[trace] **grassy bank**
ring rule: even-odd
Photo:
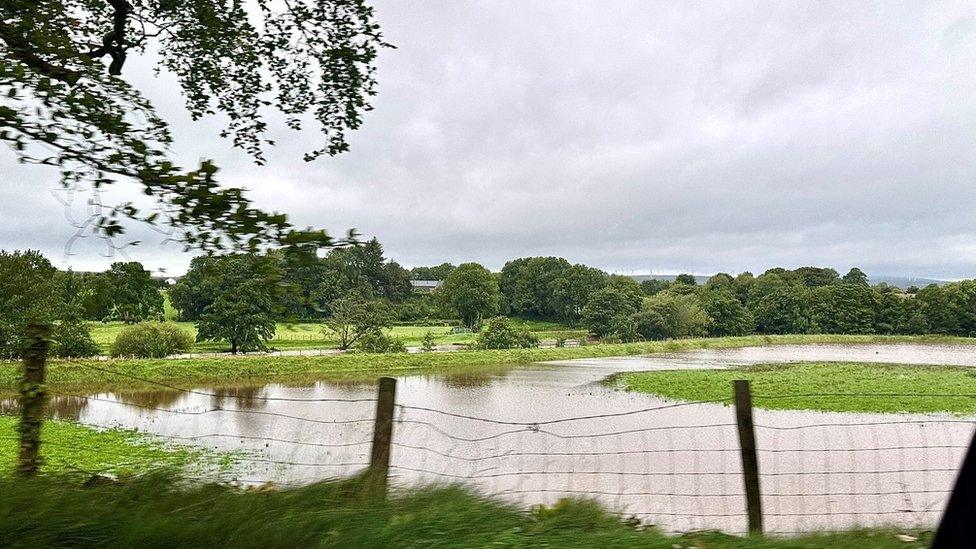
[[[268,346],[278,350],[319,349],[330,349],[338,347],[338,341],[334,334],[328,331],[324,323],[278,323],[274,337],[269,341]],[[476,340],[476,334],[470,333],[454,334],[450,326],[441,325],[395,326],[385,331],[389,336],[402,341],[408,346],[420,346],[429,331],[433,340],[436,344],[470,344]],[[549,322],[516,320],[512,323],[531,331],[542,339],[559,338],[574,338],[585,337],[585,331]],[[89,323],[94,341],[98,344],[104,354],[108,354],[112,344],[120,332],[125,328],[125,324],[119,322],[101,323]],[[193,352],[215,352],[228,350],[230,346],[224,343],[198,342],[193,347]],[[177,326],[195,338],[196,332],[193,322],[172,322]]]
[[[592,502],[569,499],[549,508],[538,508],[528,512],[474,495],[459,488],[430,488],[403,493],[385,500],[363,498],[360,481],[323,483],[292,490],[239,490],[217,486],[179,487],[163,478],[148,478],[126,483],[82,489],[57,479],[37,479],[32,482],[0,480],[0,537],[7,546],[98,546],[129,547],[137,545],[176,547],[491,547],[608,547],[807,548],[832,547],[865,549],[926,546],[932,536],[924,532],[913,545],[898,539],[898,531],[872,531],[811,535],[788,539],[735,537],[712,532],[675,536],[665,535],[653,529],[630,527]]]
[[[907,342],[925,344],[976,343],[975,339],[925,336],[783,335],[693,339],[622,344],[594,345],[572,348],[465,351],[450,353],[385,354],[348,354],[333,356],[307,357],[293,356],[273,357],[256,355],[231,358],[89,361],[51,361],[48,368],[48,385],[54,389],[99,390],[122,388],[129,390],[153,389],[153,385],[137,382],[132,376],[184,386],[191,384],[250,385],[268,382],[295,383],[334,379],[373,379],[381,375],[433,372],[490,372],[516,365],[545,361],[675,352],[706,348],[731,348],[751,346],[785,344],[840,343],[846,344]],[[0,363],[0,395],[14,393],[21,368],[18,363]]]
[[[750,381],[755,406],[768,409],[790,409],[847,412],[919,413],[944,412],[959,414],[976,414],[976,372],[971,368],[941,366],[822,362],[757,365],[728,370],[677,370],[633,373],[616,376],[614,381],[627,390],[649,393],[679,400],[708,401],[731,398],[731,380],[746,379]]]
[[[187,465],[204,466],[208,464],[218,466],[223,458],[187,447],[166,445],[134,431],[113,429],[97,430],[65,421],[49,420],[44,423],[42,431],[42,441],[44,461],[41,472],[51,474],[78,473],[84,474],[109,473],[123,476],[128,474],[143,473],[149,468],[159,467],[172,468],[182,468]],[[0,414],[0,477],[10,476],[14,469],[18,452],[17,435],[17,417]]]

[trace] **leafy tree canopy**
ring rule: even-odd
[[[160,206],[146,213],[131,203],[103,207],[78,230],[93,230],[111,238],[124,232],[125,219],[164,225],[188,246],[219,250],[228,247],[254,249],[263,244],[333,244],[324,231],[295,230],[283,215],[256,210],[240,189],[218,187],[215,167],[209,160],[186,172],[169,160],[172,137],[168,126],[145,97],[122,77],[128,58],[152,50],[158,69],[174,74],[192,119],[221,114],[228,124],[221,134],[262,164],[264,147],[274,143],[267,133],[266,113],[276,109],[295,131],[313,119],[324,139],[305,154],[306,160],[347,150],[346,132],[360,127],[375,90],[374,59],[384,44],[371,7],[361,0],[256,0],[249,2],[210,0],[4,0],[0,13],[0,139],[11,147],[22,161],[59,168],[63,187],[70,190],[93,189],[93,202],[100,206],[97,189],[120,180],[136,181]]]
[[[490,317],[498,312],[499,304],[499,287],[494,275],[484,267],[476,263],[466,263],[459,266],[448,276],[443,285],[438,291],[441,298],[455,310],[458,316],[465,325],[471,327],[475,326],[481,319]]]

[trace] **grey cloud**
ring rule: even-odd
[[[268,166],[257,167],[216,137],[220,121],[189,122],[168,78],[153,80],[146,62],[130,67],[133,77],[173,123],[180,160],[187,165],[211,156],[223,167],[222,182],[248,187],[262,206],[291,213],[298,225],[326,226],[337,234],[352,226],[381,239],[390,255],[407,265],[472,260],[497,268],[507,259],[529,254],[561,255],[615,271],[759,271],[774,265],[826,264],[842,269],[856,264],[873,273],[953,277],[976,276],[976,195],[972,191],[976,151],[976,15],[969,2],[915,3],[754,3],[538,2],[404,3],[382,1],[376,7],[387,36],[398,48],[383,52],[379,66],[380,93],[364,127],[352,136],[351,153],[306,165],[300,158],[317,133],[292,134],[272,123],[279,146],[270,152]],[[56,250],[64,232],[44,193],[26,191],[27,182],[7,185],[6,194],[37,205],[45,220],[29,233],[2,223],[0,235],[4,247],[39,247]],[[150,246],[130,253],[137,259],[178,270],[189,260],[176,246]],[[13,168],[8,156],[0,156],[4,172]],[[34,189],[46,183],[25,174]]]

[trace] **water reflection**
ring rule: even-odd
[[[743,364],[796,360],[839,360],[976,365],[976,346],[826,345],[702,351],[677,354],[539,364],[483,374],[464,372],[399,377],[392,463],[395,483],[464,482],[490,493],[528,504],[552,503],[565,494],[591,495],[623,513],[634,514],[672,530],[716,528],[738,533],[745,529],[744,505],[732,408],[716,405],[695,405],[631,414],[627,412],[669,404],[651,396],[609,390],[594,383],[618,371],[685,368],[720,368]],[[785,531],[881,524],[925,525],[935,523],[973,428],[972,420],[936,415],[837,414],[814,412],[756,411],[767,523],[772,531]],[[191,391],[127,392],[93,395],[90,400],[59,397],[52,400],[54,414],[93,424],[134,428],[221,450],[248,451],[230,477],[249,482],[298,483],[356,473],[368,463],[376,386],[360,381],[328,381],[302,386],[271,384],[259,387],[201,387]],[[563,418],[604,415],[596,419],[561,422]]]

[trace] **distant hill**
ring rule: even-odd
[[[872,285],[884,282],[890,285],[904,289],[910,286],[916,286],[921,288],[931,284],[943,285],[951,281],[919,277],[884,275],[869,275],[869,280]]]
[[[921,288],[933,283],[940,285],[948,283],[950,281],[929,278],[887,275],[869,275],[869,282],[873,285],[883,283],[903,289],[906,289],[913,285]],[[629,275],[638,282],[651,279],[673,282],[677,275]],[[705,283],[709,279],[711,275],[695,275],[696,280],[700,285]]]

